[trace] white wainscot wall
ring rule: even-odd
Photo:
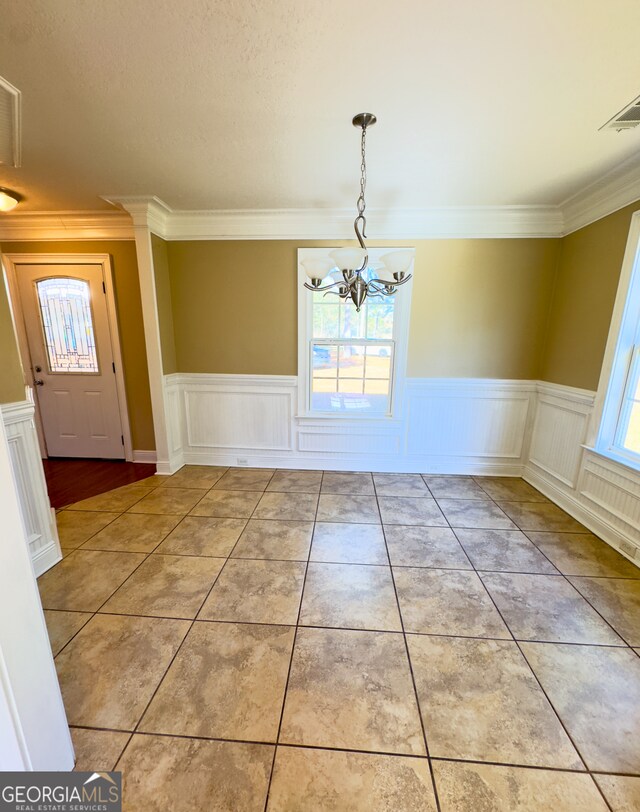
[[[593,410],[595,396],[594,392],[546,383],[538,383],[538,395],[533,421],[528,459],[523,474],[524,478],[595,533],[635,562],[640,564],[640,474],[586,447],[585,442]]]
[[[396,419],[296,417],[298,379],[294,376],[265,376],[178,374],[165,377],[165,394],[169,424],[170,465],[167,474],[185,463],[345,470],[464,473],[520,475],[524,462],[525,439],[536,393],[535,382],[461,379],[408,379],[400,398],[399,415]]]
[[[523,476],[561,507],[628,557],[640,562],[640,474],[584,447],[596,393],[542,382],[480,379],[407,379],[400,400],[399,416],[393,420],[297,417],[298,379],[294,376],[269,376],[177,374],[165,377],[165,397],[167,406],[170,458],[168,465],[159,465],[159,473],[172,473],[184,464],[194,464],[347,470]]]
[[[0,405],[0,411],[6,432],[13,473],[18,493],[22,518],[28,540],[30,553],[36,576],[40,575],[62,558],[58,539],[54,512],[50,506],[34,421],[34,404],[29,401]]]

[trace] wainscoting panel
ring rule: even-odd
[[[54,512],[50,506],[34,421],[34,404],[29,401],[0,405],[0,409],[7,436],[11,461],[19,499],[22,516],[27,535],[31,557],[36,575],[40,575],[60,560],[62,556],[58,539]]]
[[[523,474],[524,478],[591,530],[636,563],[640,563],[640,474],[584,446],[584,442],[592,415],[595,393],[547,383],[539,383],[537,404],[531,438],[530,450]]]
[[[571,396],[564,387],[556,392],[547,385],[541,385],[538,395],[529,455],[530,462],[570,488],[574,488],[577,482],[582,456],[582,449],[590,416],[593,406],[593,393]]]
[[[521,473],[526,429],[536,390],[533,382],[460,379],[408,379],[399,399],[403,406],[397,419],[297,417],[296,412],[298,380],[293,376],[267,376],[179,374],[165,377],[170,445],[176,466],[179,459],[192,463],[345,470],[482,473],[513,475]],[[178,392],[179,407],[172,407]]]
[[[439,457],[447,459],[471,457],[496,461],[514,461],[520,465],[527,422],[532,398],[535,394],[535,382],[513,382],[436,379],[430,380],[414,379],[407,382],[407,453],[420,456]]]

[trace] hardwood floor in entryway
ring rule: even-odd
[[[155,473],[155,465],[146,463],[132,463],[118,460],[72,459],[50,458],[43,460],[43,464],[49,496],[52,507],[59,508],[81,500],[151,476]]]

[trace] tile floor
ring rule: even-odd
[[[168,478],[156,476],[79,502],[57,513],[64,559],[40,578],[40,590],[80,769],[123,771],[126,810],[243,810],[359,812],[533,810],[630,810],[640,808],[640,570],[520,479],[233,469],[191,466]]]

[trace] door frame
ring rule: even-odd
[[[32,362],[27,337],[23,307],[20,297],[18,285],[17,266],[22,265],[100,265],[104,286],[111,345],[115,366],[116,389],[124,446],[125,461],[133,461],[133,451],[127,403],[121,347],[117,315],[111,258],[108,254],[5,253],[1,255],[6,268],[10,299],[14,314],[18,344],[25,375],[29,380],[28,386],[32,387]],[[39,401],[34,395],[36,422],[42,457],[47,459],[48,455],[42,424]]]

